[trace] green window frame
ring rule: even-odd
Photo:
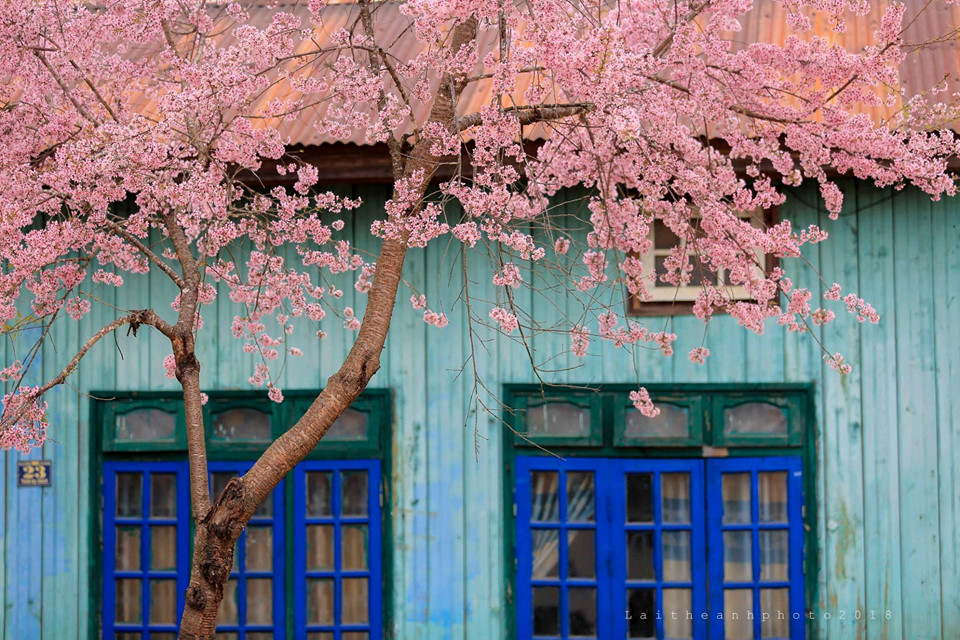
[[[656,404],[686,411],[690,419],[684,435],[641,435],[626,433],[627,416],[634,408],[628,396],[637,385],[612,384],[552,387],[535,384],[509,384],[504,386],[503,420],[514,435],[504,440],[503,453],[504,480],[503,484],[504,518],[503,553],[509,610],[504,622],[504,638],[517,639],[517,565],[516,561],[517,505],[515,501],[517,456],[530,457],[650,459],[667,458],[679,459],[746,458],[789,456],[800,457],[802,465],[803,525],[803,567],[807,630],[811,637],[816,635],[817,617],[808,615],[817,608],[816,437],[815,389],[813,384],[644,384]],[[532,402],[584,402],[584,396],[591,396],[592,420],[589,438],[568,439],[529,432],[526,423],[526,409]],[[749,404],[759,404],[760,414],[775,418],[778,409],[786,423],[785,428],[774,433],[724,431],[726,412]]]
[[[93,391],[90,412],[94,436],[91,443],[90,470],[90,504],[101,506],[90,510],[89,529],[94,548],[102,548],[104,539],[102,490],[106,463],[170,463],[186,460],[186,434],[182,395],[176,392],[131,392]],[[231,391],[209,392],[209,401],[204,407],[207,453],[212,469],[219,463],[253,463],[274,440],[297,421],[319,394],[321,390],[285,390],[284,403],[273,403],[262,391]],[[358,422],[353,414],[354,424],[366,424],[361,438],[355,428],[348,439],[337,439],[337,433],[330,430],[304,461],[328,461],[347,465],[373,459],[379,460],[380,543],[379,562],[381,573],[379,607],[383,614],[380,620],[383,636],[392,626],[392,522],[390,516],[393,497],[389,481],[392,465],[392,397],[390,389],[366,389],[348,409],[366,417]],[[217,415],[235,409],[252,409],[266,413],[270,419],[270,440],[227,440],[213,437],[214,420]],[[117,417],[141,410],[158,410],[174,416],[176,433],[173,438],[132,440],[118,436]],[[295,482],[281,482],[282,499],[289,522],[283,529],[286,565],[292,564],[296,542],[294,525]],[[297,601],[295,594],[295,571],[290,571],[283,577],[285,637],[294,638]],[[98,612],[89,621],[90,637],[100,637],[103,613],[102,589],[91,589],[90,610]],[[95,584],[102,584],[105,569],[103,552],[92,553],[88,567]],[[190,552],[193,544],[194,525],[189,521]]]

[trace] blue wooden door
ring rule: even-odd
[[[803,568],[802,486],[801,459],[795,456],[713,459],[707,461],[707,491],[711,637],[732,640],[760,638],[803,638],[805,622]]]
[[[103,539],[104,569],[103,592],[103,630],[105,638],[173,639],[184,605],[184,597],[189,575],[189,497],[186,461],[172,462],[104,462],[104,522]]]
[[[737,640],[804,637],[802,553],[803,538],[801,469],[799,457],[708,459],[646,459],[556,458],[519,456],[516,460],[517,637],[522,640],[548,638],[629,638]]]
[[[336,640],[379,640],[382,636],[382,590],[380,460],[304,461],[294,469],[294,600],[296,637]]]

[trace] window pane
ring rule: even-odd
[[[749,582],[753,580],[752,565],[752,531],[723,531],[724,578],[728,582]]]
[[[626,474],[627,522],[653,522],[652,474],[648,473]]]
[[[214,417],[213,430],[213,437],[218,440],[231,441],[245,440],[250,441],[271,441],[271,422],[269,414],[258,410],[246,408],[239,408],[226,411],[218,414]]]
[[[334,525],[307,525],[306,530],[307,545],[306,554],[306,565],[308,570],[334,570]]]
[[[154,631],[150,633],[150,640],[177,640],[177,637],[175,633],[160,632]],[[248,638],[250,637],[248,633]]]
[[[593,529],[587,530],[568,530],[567,534],[568,538],[568,577],[575,578],[594,578],[596,573],[595,564],[595,535]]]
[[[663,601],[664,635],[666,639],[671,640],[689,639],[693,637],[692,630],[692,617],[688,618],[688,614],[694,615],[692,608],[692,591],[688,589],[663,589]]]
[[[150,513],[151,518],[176,518],[177,497],[176,492],[176,478],[175,474],[167,473],[152,473],[150,476],[151,480]]]
[[[246,553],[245,566],[246,571],[273,571],[273,529],[269,526],[254,526],[250,525],[245,532],[245,549]]]
[[[342,488],[342,496],[341,515],[351,517],[368,515],[368,479],[366,469],[357,471],[343,471],[341,476]]]
[[[753,402],[739,405],[725,410],[724,415],[725,420],[724,429],[724,434],[774,434],[785,435],[787,431],[787,423],[784,411],[780,408],[772,404],[760,402]]]
[[[140,624],[142,617],[142,582],[138,579],[116,579],[116,615],[115,620],[119,623],[129,623]]]
[[[782,471],[758,473],[759,497],[759,521],[765,523],[788,522],[787,491],[787,473]]]
[[[341,617],[343,624],[365,624],[369,621],[368,610],[368,578],[343,578],[342,583],[342,592],[343,600]]]
[[[116,508],[118,517],[142,517],[142,491],[143,475],[140,473],[116,473],[116,480],[117,504]]]
[[[215,636],[216,640],[239,640],[239,634],[236,632],[217,632]]]
[[[569,608],[569,624],[570,636],[596,636],[596,591],[592,588],[570,588],[568,592]]]
[[[661,219],[656,219],[653,224],[654,240],[654,245],[656,249],[669,249],[675,246],[679,243],[680,239]]]
[[[628,622],[628,638],[635,639],[640,638],[644,639],[656,637],[655,619],[656,615],[655,602],[655,591],[651,589],[627,589],[627,602],[630,618]]]
[[[272,624],[272,578],[247,578],[246,583],[247,596],[246,611],[246,623],[250,625],[255,624]]]
[[[721,488],[723,513],[722,520],[723,524],[743,524],[751,522],[751,485],[749,473],[724,473],[722,477],[722,484]]]
[[[305,473],[307,511],[307,515],[311,517],[329,517],[331,514],[331,498],[332,476],[331,472],[310,471]]]
[[[760,600],[761,612],[767,616],[767,620],[761,619],[761,637],[766,638],[789,638],[790,633],[789,624],[791,613],[789,603],[789,589],[760,589]]]
[[[307,640],[334,640],[334,634],[331,632],[311,632],[307,634]]]
[[[177,550],[176,529],[174,525],[161,526],[150,526],[151,545],[150,565],[152,570],[168,571],[172,571],[176,570],[176,558]]]
[[[344,525],[341,530],[342,549],[341,554],[341,565],[344,570],[366,570],[368,566],[367,558],[368,542],[368,525]]]
[[[134,441],[157,440],[173,440],[175,436],[175,415],[156,409],[144,409],[121,414],[116,416],[115,425],[115,436],[117,440]]]
[[[748,589],[729,589],[724,591],[724,616],[725,640],[753,640],[754,636],[753,617],[749,614],[753,613],[753,591]]]
[[[307,624],[334,624],[334,588],[332,579],[307,579]]]
[[[566,520],[572,522],[592,522],[594,518],[594,474],[590,472],[568,472],[566,476],[567,480],[567,507]]]
[[[627,549],[628,579],[635,580],[655,580],[654,555],[654,531],[629,531],[626,533],[627,539]]]
[[[272,518],[273,514],[273,493],[270,493],[257,507],[252,517],[255,519],[258,518]]]
[[[534,579],[555,578],[559,576],[559,529],[535,529],[532,531],[533,545],[532,574]]]
[[[263,631],[255,632],[247,631],[246,635],[245,633],[246,640],[273,640],[274,636],[272,632],[267,631]]]
[[[558,493],[559,481],[557,472],[547,471],[531,471],[531,491],[532,495],[531,520],[543,522],[554,522],[559,521],[559,497]]]
[[[221,494],[231,479],[237,475],[233,472],[215,472],[211,474],[211,498],[215,501]]]
[[[691,536],[690,531],[663,531],[662,536],[662,546],[663,580],[671,582],[689,582],[691,578],[691,563],[692,559]]]
[[[347,409],[331,426],[323,438],[324,441],[336,440],[341,441],[348,441],[365,440],[367,437],[367,430],[368,418],[366,413],[351,409]]]
[[[690,523],[690,477],[688,473],[662,473],[661,478],[661,520],[665,523]]]
[[[136,571],[140,569],[141,535],[141,530],[140,526],[127,527],[119,526],[116,529],[116,542],[115,565],[117,570],[123,570]]]
[[[625,434],[630,438],[684,438],[688,437],[689,414],[688,409],[665,403],[656,403],[661,412],[656,417],[648,418],[636,409],[628,409],[626,416]]]
[[[341,634],[342,640],[368,640],[369,636],[368,632],[358,631],[354,631],[350,632],[345,632]]]
[[[175,579],[151,579],[150,584],[150,603],[149,620],[151,624],[169,624],[173,625],[177,623],[176,614],[177,596]]]
[[[138,632],[117,632],[115,635],[115,640],[142,640],[142,635]]]
[[[558,635],[560,626],[559,621],[559,589],[555,587],[533,587],[533,630],[535,635]]]
[[[231,578],[227,582],[224,588],[224,594],[218,614],[217,621],[217,625],[235,625],[239,623],[239,608],[237,582],[236,578]]]
[[[787,581],[789,577],[789,533],[787,529],[777,530],[760,530],[759,535],[761,571],[760,579],[766,581]]]
[[[568,436],[572,437],[589,435],[590,429],[590,410],[568,403],[547,403],[539,406],[528,408],[527,415],[528,433],[533,434],[539,434],[555,436]]]

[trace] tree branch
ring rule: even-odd
[[[326,386],[302,417],[284,434],[274,441],[243,478],[243,515],[247,519],[290,470],[310,453],[334,422],[358,396],[379,368],[380,358],[389,330],[407,248],[406,238],[383,240],[376,264],[375,277],[357,339],[337,373],[330,377]],[[441,80],[428,120],[454,128],[456,121],[456,103],[467,83],[446,73]],[[422,175],[416,187],[421,198],[441,161],[429,151],[434,141],[424,137],[416,143],[404,168],[404,176]],[[455,53],[465,44],[476,38],[477,20],[472,16],[453,29],[450,50]],[[413,215],[419,206],[419,197],[406,214]]]
[[[95,333],[86,341],[58,375],[32,392],[33,397],[38,398],[53,388],[65,382],[68,377],[72,374],[88,351],[104,337],[122,326],[129,325],[135,334],[140,325],[147,325],[152,326],[168,337],[174,336],[174,330],[172,326],[161,318],[150,308],[134,311],[111,322],[103,327]]]
[[[131,234],[121,226],[112,221],[108,220],[105,223],[112,231],[134,246],[146,257],[171,278],[171,279],[181,290],[187,285],[182,277],[178,274],[154,252],[135,236]]]
[[[95,126],[99,126],[99,121],[92,117],[73,95],[69,88],[61,77],[50,63],[42,52],[38,50],[34,50],[35,54],[57,83],[68,99],[74,106],[81,115]]]
[[[527,105],[504,108],[503,112],[516,114],[518,121],[521,125],[528,125],[540,122],[553,121],[568,117],[583,115],[589,113],[595,109],[595,105],[588,102],[576,103],[547,104],[539,105]],[[457,118],[455,124],[457,131],[462,131],[482,123],[482,115],[478,111],[471,114]]]

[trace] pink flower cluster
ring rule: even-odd
[[[660,414],[660,409],[654,405],[646,388],[640,387],[638,390],[630,392],[629,397],[635,408],[641,412],[641,414],[648,418],[654,418]]]
[[[343,233],[360,201],[321,188],[319,170],[288,149],[290,121],[309,122],[318,139],[386,143],[398,151],[393,191],[369,232],[419,249],[441,238],[496,250],[498,268],[492,283],[510,293],[524,284],[523,272],[552,260],[570,292],[587,300],[584,317],[598,315],[599,337],[619,347],[648,344],[670,356],[676,335],[618,322],[604,293],[625,291],[643,301],[657,285],[701,286],[693,311],[705,323],[719,310],[760,334],[769,320],[797,333],[835,320],[833,310],[811,305],[812,291],[794,287],[783,270],[763,271],[768,258],[795,258],[828,235],[817,226],[796,230],[787,219],[768,225],[750,218],[785,201],[788,189],[813,181],[831,218],[844,209],[844,192],[832,176],[848,174],[882,187],[917,186],[935,199],[957,193],[947,160],[960,155],[960,139],[945,127],[960,118],[960,100],[945,101],[938,91],[899,95],[901,68],[910,50],[902,41],[906,4],[885,6],[869,47],[845,50],[842,40],[811,33],[810,10],[824,13],[839,33],[850,13],[863,16],[871,7],[866,0],[782,0],[795,33],[781,44],[732,42],[743,17],[762,8],[744,0],[718,0],[690,7],[685,20],[663,20],[678,7],[673,0],[628,0],[583,13],[551,1],[417,0],[381,7],[369,33],[347,6],[312,0],[304,6],[117,0],[108,3],[0,2],[0,141],[0,324],[12,329],[27,315],[45,322],[88,320],[104,287],[130,286],[131,275],[170,276],[181,292],[172,307],[193,332],[201,329],[203,305],[235,305],[231,332],[254,361],[251,382],[282,398],[269,367],[297,352],[291,343],[299,326],[321,339],[330,313],[353,331],[362,324],[328,276],[348,276],[359,294],[371,292],[378,268]],[[565,189],[584,189],[583,234],[563,228],[555,197]],[[861,323],[880,321],[870,303],[833,285],[823,297],[843,304]],[[505,334],[518,330],[521,309],[495,306],[489,316]],[[436,80],[445,76],[464,83],[470,96],[489,96],[474,108]],[[645,268],[658,233],[678,240],[653,269]],[[580,321],[571,321],[571,351],[583,357],[591,336]],[[429,325],[444,327],[448,320],[416,295],[410,300]],[[452,50],[453,30],[474,24],[478,35]],[[17,421],[23,435],[7,446],[25,446],[34,428]],[[183,275],[193,260],[200,264],[201,285]],[[533,156],[522,141],[532,133],[542,141]],[[850,366],[831,354],[829,366],[841,370]],[[709,351],[691,350],[690,359],[702,363]],[[887,110],[888,122],[866,115]],[[7,366],[7,379],[22,374]]]

